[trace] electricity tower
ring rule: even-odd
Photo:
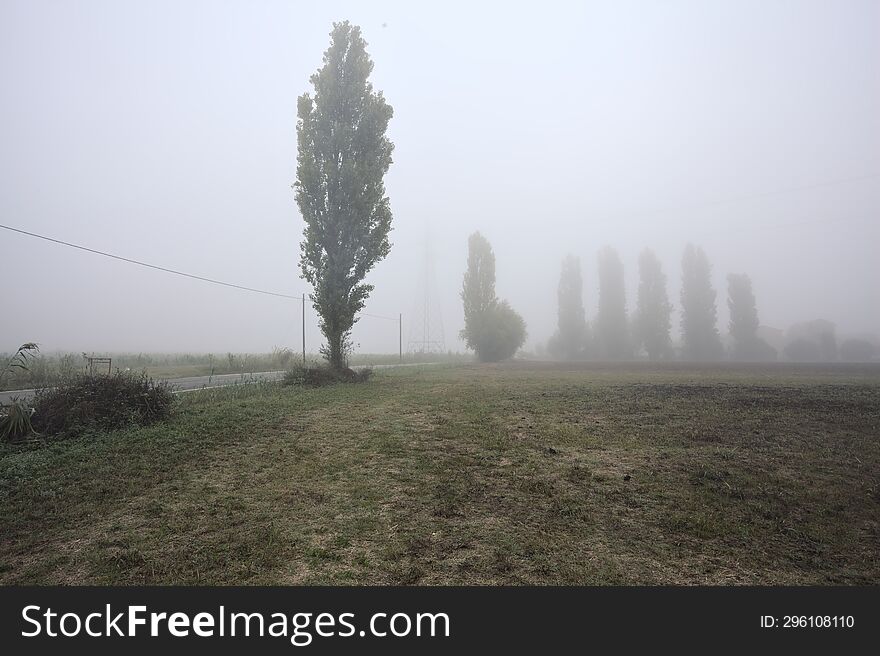
[[[424,267],[422,271],[409,329],[409,336],[407,352],[412,353],[445,353],[446,349],[444,331],[435,276],[432,251],[430,245],[430,238],[426,239]]]

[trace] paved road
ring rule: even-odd
[[[244,384],[263,381],[268,382],[280,380],[285,371],[270,371],[241,374],[229,374],[209,376],[201,376],[167,379],[168,383],[172,385],[175,393],[214,388],[225,387],[240,384]]]
[[[180,393],[198,390],[225,387],[240,384],[245,384],[263,381],[268,382],[280,380],[285,371],[269,371],[240,374],[226,374],[210,376],[200,376],[166,379],[173,387],[175,393]],[[7,403],[14,398],[25,400],[30,399],[37,391],[33,389],[25,390],[0,391],[0,404]],[[372,369],[379,369],[414,366],[425,366],[437,363],[408,363],[402,364],[372,365]],[[367,365],[360,365],[352,368],[359,369],[367,367]]]

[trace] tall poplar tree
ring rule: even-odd
[[[776,359],[776,351],[758,335],[759,322],[755,298],[750,277],[745,274],[729,274],[728,279],[728,306],[730,314],[729,329],[733,342],[732,359],[746,361],[763,361]]]
[[[580,259],[572,254],[563,259],[557,294],[558,298],[558,327],[556,335],[551,339],[551,346],[554,355],[567,360],[577,360],[583,356],[586,343],[587,330],[582,293],[582,283]]]
[[[599,357],[611,360],[621,360],[630,358],[632,354],[629,338],[626,307],[623,264],[617,251],[610,247],[605,247],[599,252],[598,263],[599,289],[598,309],[596,319],[596,336]]]
[[[710,361],[722,359],[723,349],[717,327],[716,293],[711,284],[711,267],[705,252],[700,248],[688,243],[685,249],[682,260],[682,276],[681,305],[682,311],[681,326],[684,360]]]
[[[465,341],[468,348],[475,348],[480,331],[480,323],[489,308],[497,303],[497,298],[495,292],[495,257],[490,244],[478,231],[469,236],[467,269],[465,273],[461,295],[464,311],[465,327],[461,332],[461,336]]]
[[[670,334],[671,322],[670,318],[671,310],[666,288],[666,278],[659,260],[652,250],[646,248],[639,257],[639,273],[640,279],[638,291],[636,317],[636,330],[639,342],[644,346],[650,360],[654,361],[668,357],[671,351],[671,343]]]
[[[393,145],[385,133],[393,112],[380,91],[376,93],[368,79],[373,69],[360,28],[345,21],[333,25],[330,46],[324,54],[322,66],[310,79],[315,95],[307,93],[298,98],[296,200],[305,223],[300,265],[304,277],[314,287],[311,299],[320,319],[320,327],[327,341],[323,352],[332,368],[345,367],[352,328],[373,286],[362,282],[368,272],[390,252],[389,232],[391,228],[392,214],[383,179],[392,161]]]

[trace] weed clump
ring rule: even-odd
[[[368,381],[372,374],[372,369],[368,368],[354,370],[349,368],[339,369],[334,369],[327,367],[308,367],[298,366],[285,372],[282,381],[282,385],[301,385],[309,387],[319,387],[341,383],[362,383]]]
[[[14,399],[10,404],[0,405],[0,441],[11,442],[17,440],[33,433],[33,429],[31,421],[31,417],[33,410],[23,402]]]
[[[110,375],[97,375],[77,374],[56,386],[38,391],[33,402],[34,409],[32,423],[35,430],[45,435],[54,436],[58,435],[75,436],[89,429],[111,430],[133,425],[146,426],[167,418],[171,414],[174,398],[168,383],[163,381],[157,383],[144,372],[138,373],[118,371]]]

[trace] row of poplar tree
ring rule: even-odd
[[[570,255],[563,260],[558,292],[558,330],[548,342],[548,352],[556,358],[570,360],[588,359],[627,360],[644,351],[650,360],[672,359],[677,355],[671,339],[671,314],[673,308],[667,293],[667,281],[660,260],[651,249],[644,250],[639,257],[639,281],[636,310],[631,320],[627,315],[623,264],[617,251],[609,246],[599,252],[598,263],[599,298],[597,315],[591,326],[586,320],[583,302],[580,259]],[[723,359],[725,354],[717,324],[716,292],[711,283],[711,266],[705,252],[699,247],[687,244],[682,258],[681,317],[681,358],[694,361],[714,361]],[[776,351],[757,335],[759,323],[751,280],[746,274],[730,274],[728,280],[729,329],[733,342],[730,354],[731,359],[746,361],[774,360]]]
[[[373,287],[363,281],[370,270],[390,253],[391,209],[383,179],[392,161],[393,145],[386,132],[394,110],[368,80],[373,68],[360,28],[346,21],[333,24],[330,47],[324,52],[323,65],[310,79],[314,90],[297,98],[297,142],[296,201],[305,224],[299,263],[304,279],[314,287],[311,296],[327,344],[322,350],[332,368],[345,368],[351,345],[351,330]],[[599,309],[591,330],[585,318],[579,259],[570,256],[564,260],[560,282],[558,330],[548,345],[552,354],[564,359],[629,359],[643,349],[651,360],[670,358],[674,353],[670,336],[672,308],[666,290],[666,279],[656,255],[648,249],[639,258],[640,280],[636,313],[632,322],[627,318],[622,261],[616,251],[607,247],[599,255]],[[478,232],[469,239],[469,258],[462,291],[466,326],[460,335],[482,361],[496,361],[512,357],[525,341],[526,327],[522,317],[495,294],[495,259],[489,244]],[[689,244],[684,253],[681,298],[682,357],[693,360],[719,360],[724,352],[717,327],[715,292],[710,282],[710,265],[704,251]],[[757,336],[758,320],[750,280],[746,275],[729,276],[730,331],[735,343],[732,354],[737,360],[775,359],[775,351]]]

